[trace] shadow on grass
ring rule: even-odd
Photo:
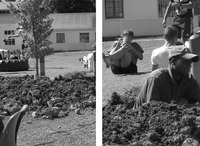
[[[147,72],[141,72],[130,74],[115,74],[119,76],[124,76],[137,75],[141,75],[150,73],[150,71],[145,71]]]

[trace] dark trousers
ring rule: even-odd
[[[114,74],[133,74],[138,72],[137,69],[137,68],[136,64],[134,64],[131,62],[129,66],[125,68],[118,66],[120,67],[114,66],[116,65],[111,65],[111,70],[113,73]]]

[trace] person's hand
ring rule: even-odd
[[[162,23],[163,27],[166,27],[166,23],[167,23],[166,19],[163,19]]]

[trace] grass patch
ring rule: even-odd
[[[138,42],[140,44],[144,51],[144,56],[143,60],[138,60],[137,67],[138,65],[138,74],[134,75],[115,75],[111,72],[110,68],[106,68],[104,61],[103,64],[103,94],[103,105],[105,105],[110,98],[112,93],[112,92],[116,92],[119,94],[124,94],[125,91],[129,90],[134,87],[139,87],[143,85],[145,80],[150,72],[151,72],[151,65],[150,60],[151,54],[154,49],[159,47],[163,45],[164,44],[164,40],[159,38],[158,39],[152,38],[148,39],[144,38],[146,39],[137,39],[136,42]],[[103,42],[103,52],[106,52],[111,49],[111,47],[113,43],[113,41],[108,41],[110,42]]]

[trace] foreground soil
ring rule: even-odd
[[[19,129],[17,143],[21,146],[38,146],[42,145],[55,146],[63,146],[67,145],[71,146],[82,145],[86,145],[91,146],[95,145],[95,115],[96,99],[95,76],[89,76],[83,72],[74,72],[61,76],[61,75],[52,79],[45,77],[38,79],[34,79],[34,76],[28,76],[30,75],[19,77],[6,77],[0,76],[0,99],[1,97],[0,106],[0,113],[5,125],[11,115],[18,111],[25,104],[29,104],[28,110],[23,118]]]
[[[188,146],[192,143],[196,143],[197,144],[192,146],[199,146],[198,142],[200,142],[200,108],[198,107],[187,108],[185,105],[181,106],[174,103],[169,104],[161,102],[156,102],[154,101],[147,104],[136,110],[133,109],[134,101],[135,98],[139,92],[140,88],[135,88],[126,92],[122,97],[115,92],[113,93],[109,102],[104,106],[103,111],[103,145],[123,145],[146,146],[162,145],[165,146],[186,146],[185,144],[187,141]]]

